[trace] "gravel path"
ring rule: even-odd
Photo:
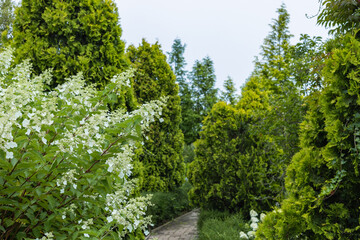
[[[196,209],[191,212],[185,214],[177,218],[172,221],[161,226],[151,231],[151,234],[146,238],[149,240],[155,239],[162,240],[193,240],[197,239],[197,224],[199,213],[199,209]]]

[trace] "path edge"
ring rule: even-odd
[[[146,236],[145,240],[148,240],[150,238],[153,231],[156,231],[166,226],[174,221],[179,218],[190,214],[195,211],[200,211],[200,208],[195,208],[197,209],[194,209],[191,211],[183,214],[175,218],[168,222],[166,222],[166,223],[151,230],[150,234],[147,236]]]

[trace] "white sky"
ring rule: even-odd
[[[216,87],[221,88],[224,81],[228,75],[232,77],[238,90],[253,70],[253,61],[255,56],[259,55],[260,47],[270,30],[269,24],[277,17],[276,9],[284,2],[290,15],[290,32],[296,36],[292,39],[292,43],[296,43],[301,33],[305,33],[311,36],[327,36],[327,30],[322,27],[316,25],[316,18],[310,19],[306,18],[305,14],[314,15],[318,12],[319,4],[317,0],[224,0],[115,0],[119,10],[120,22],[123,32],[122,37],[127,46],[131,44],[138,46],[143,37],[150,43],[160,42],[163,52],[169,52],[174,39],[178,36],[186,45],[185,58],[188,64],[187,69],[191,70],[195,60],[199,60],[208,55],[213,60],[217,78]]]

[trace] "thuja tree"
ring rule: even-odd
[[[142,151],[138,153],[138,157],[144,166],[144,177],[143,190],[149,190],[166,191],[171,190],[183,183],[184,179],[184,166],[182,154],[183,146],[183,135],[179,127],[181,120],[181,113],[180,98],[178,94],[178,86],[175,82],[175,76],[166,60],[166,56],[162,53],[161,46],[157,43],[150,45],[144,39],[139,47],[130,46],[127,51],[127,55],[133,65],[137,70],[132,80],[134,87],[135,95],[139,104],[152,100],[157,100],[167,95],[168,100],[162,111],[161,123],[159,122],[153,123],[146,134]]]
[[[54,80],[50,86],[53,87],[64,82],[66,78],[79,72],[83,72],[87,83],[93,83],[98,87],[102,87],[109,82],[112,76],[123,70],[126,64],[124,58],[124,44],[120,39],[121,33],[121,29],[118,23],[119,19],[117,8],[111,0],[95,0],[63,1],[59,0],[41,1],[23,0],[20,7],[17,9],[13,33],[13,41],[11,45],[15,48],[15,63],[19,63],[25,59],[30,59],[33,64],[33,73],[38,74],[52,67]]]
[[[360,185],[359,176],[359,129],[360,125],[359,100],[360,92],[358,82],[359,76],[360,42],[352,36],[346,36],[343,40],[343,48],[334,50],[331,58],[327,60],[324,70],[325,87],[320,96],[318,102],[313,104],[302,126],[301,149],[294,157],[287,171],[286,185],[288,194],[288,198],[283,201],[280,208],[267,215],[257,234],[257,239],[358,239],[360,235],[359,226],[360,208],[358,200],[360,196],[358,189]]]
[[[279,171],[270,163],[276,159],[277,150],[269,144],[257,136],[252,133],[251,125],[255,120],[251,115],[252,111],[244,108],[236,108],[223,102],[219,102],[213,106],[212,110],[203,122],[203,127],[200,133],[200,138],[195,143],[195,160],[189,165],[189,180],[193,186],[189,193],[190,198],[193,204],[205,208],[233,211],[241,211],[245,214],[252,209],[268,209],[276,202],[277,198],[281,192],[281,187],[278,183]],[[255,105],[262,105],[260,101]]]
[[[40,75],[31,77],[31,68],[28,61],[9,69],[11,57],[9,49],[0,55],[0,233],[0,239],[82,239],[86,238],[107,239],[143,239],[149,219],[145,214],[148,197],[134,197],[133,190],[136,185],[136,180],[130,179],[135,143],[141,140],[141,135],[160,114],[164,101],[155,101],[145,104],[139,109],[131,113],[120,110],[109,113],[108,106],[115,103],[110,95],[117,92],[118,88],[126,83],[133,72],[127,72],[113,77],[103,91],[98,91],[90,86],[84,86],[86,81],[81,74],[74,76],[65,83],[50,91],[44,91],[44,87],[52,81],[51,71],[46,71]]]

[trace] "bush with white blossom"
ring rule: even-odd
[[[246,233],[242,231],[240,233],[240,239],[254,239],[255,237],[255,233],[258,228],[258,223],[264,219],[265,218],[265,214],[263,213],[260,214],[260,219],[257,217],[259,216],[257,212],[255,210],[251,210],[250,213],[250,226],[251,230]]]
[[[98,91],[92,86],[86,86],[81,73],[69,79],[62,85],[53,90],[43,90],[51,80],[51,71],[46,71],[39,76],[31,76],[31,64],[27,61],[11,69],[12,50],[8,49],[0,53],[0,239],[121,239],[126,238],[141,239],[148,233],[146,229],[151,219],[144,215],[150,198],[134,196],[133,190],[136,186],[136,179],[130,179],[132,168],[131,162],[136,142],[141,141],[141,134],[146,130],[150,123],[159,119],[159,113],[166,99],[150,102],[130,113],[123,110],[109,111],[108,107],[116,102],[118,89],[125,85],[133,73],[131,70],[115,76],[103,91]]]

